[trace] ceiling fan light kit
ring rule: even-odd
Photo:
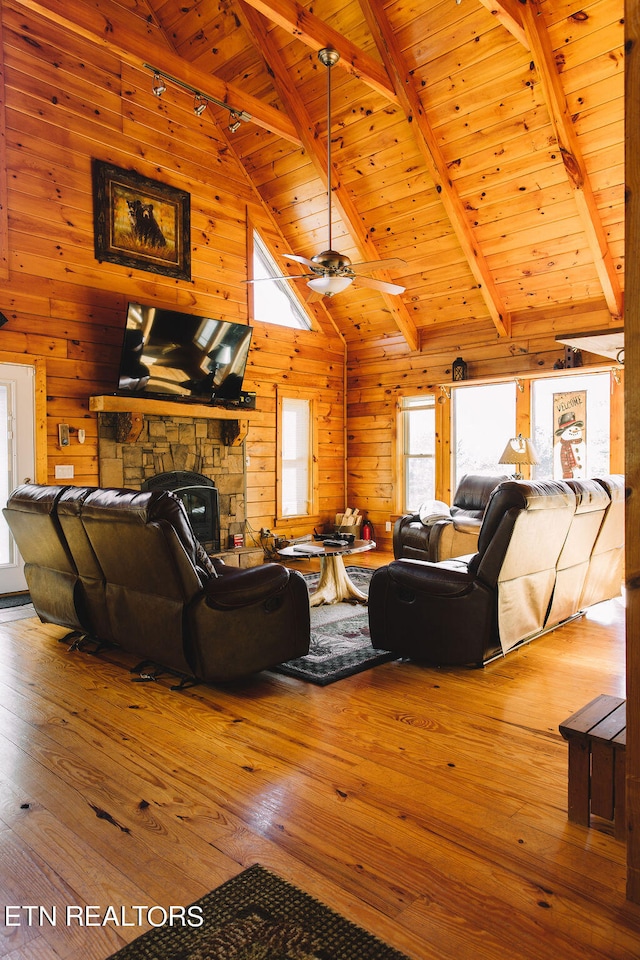
[[[343,276],[324,276],[322,277],[314,278],[307,281],[307,286],[317,293],[327,296],[332,296],[343,291],[353,282],[352,278]]]

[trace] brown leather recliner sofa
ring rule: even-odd
[[[393,550],[395,559],[416,559],[434,562],[475,552],[484,513],[491,493],[500,482],[509,479],[507,475],[495,476],[485,476],[468,474],[461,479],[450,507],[446,512],[431,514],[432,502],[424,504],[417,513],[404,515],[395,522],[393,533]]]
[[[624,543],[624,480],[619,475],[590,480],[528,482],[511,480],[500,483],[492,493],[485,512],[475,555],[437,562],[399,559],[373,573],[369,594],[369,623],[373,647],[437,665],[483,664],[577,615],[585,606],[620,594]]]
[[[12,493],[3,512],[25,563],[25,574],[34,607],[43,622],[61,625],[79,636],[115,644],[144,661],[165,668],[184,678],[213,682],[230,681],[308,653],[310,638],[310,616],[307,584],[301,574],[274,563],[242,570],[210,560],[195,537],[182,502],[171,492],[30,485],[20,486]]]

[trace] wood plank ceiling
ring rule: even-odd
[[[320,0],[304,5],[292,0],[133,0],[125,6],[153,25],[158,55],[165,46],[169,65],[153,64],[216,96],[252,113],[254,119],[230,133],[228,112],[213,106],[207,119],[237,155],[282,238],[281,250],[309,257],[327,248],[327,71],[316,58],[320,47],[335,46],[342,58],[332,73],[332,247],[357,262],[400,256],[407,265],[375,276],[405,285],[402,296],[385,295],[356,285],[322,302],[347,340],[383,338],[401,331],[411,349],[426,348],[441,324],[486,327],[486,337],[509,337],[514,318],[567,309],[572,318],[592,314],[595,304],[606,304],[613,325],[619,326],[623,311],[624,142],[623,0],[342,0]],[[300,274],[300,265],[283,259],[286,273]]]

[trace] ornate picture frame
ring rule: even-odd
[[[140,269],[178,279],[191,280],[190,233],[190,195],[186,192],[145,177],[132,170],[125,170],[99,160],[92,160],[95,256],[97,260]]]

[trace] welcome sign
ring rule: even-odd
[[[586,478],[587,474],[586,453],[586,400],[587,396],[586,391],[576,391],[572,392],[553,394],[554,479]]]

